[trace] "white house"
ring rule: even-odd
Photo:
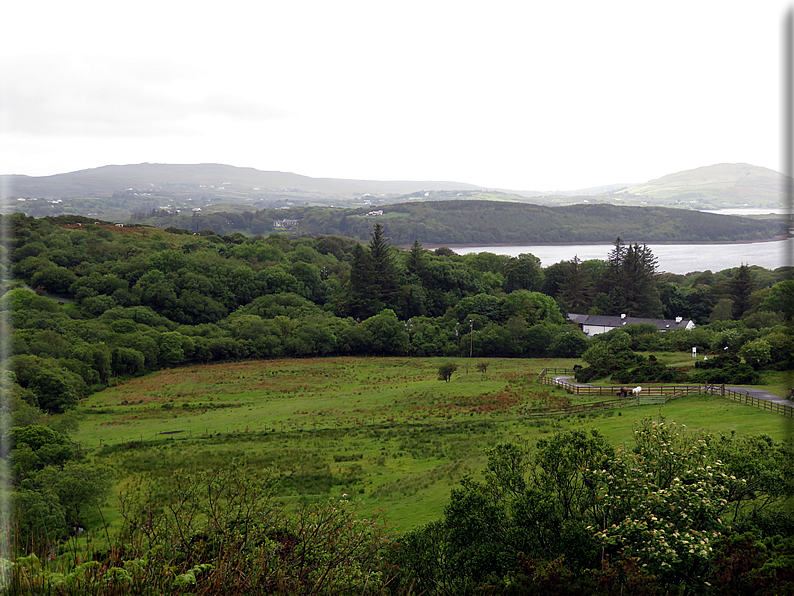
[[[684,329],[691,330],[695,328],[695,323],[691,320],[685,320],[681,317],[676,317],[676,319],[657,319],[633,317],[629,317],[624,314],[617,316],[593,315],[569,313],[568,319],[577,324],[588,337],[609,331],[615,328],[640,323],[653,324],[662,332],[670,330]]]

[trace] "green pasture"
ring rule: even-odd
[[[766,433],[781,441],[786,435],[784,417],[717,397],[693,396],[654,406],[629,406],[587,414],[529,417],[530,409],[599,400],[604,398],[572,395],[535,381],[542,367],[571,367],[576,361],[547,359],[337,358],[232,363],[165,370],[121,383],[89,397],[79,406],[80,430],[75,439],[90,457],[118,468],[120,490],[138,475],[148,482],[164,481],[173,469],[212,470],[237,463],[255,470],[273,470],[279,480],[279,494],[289,503],[349,495],[365,513],[379,509],[402,531],[440,516],[450,491],[465,474],[479,474],[485,463],[485,449],[503,441],[534,440],[559,429],[596,427],[614,443],[630,443],[633,425],[644,417],[660,414],[695,431],[748,434]],[[449,383],[437,380],[438,366],[451,360],[460,366]],[[114,499],[110,500],[106,520],[118,521]],[[487,372],[479,372],[476,364],[488,361]]]

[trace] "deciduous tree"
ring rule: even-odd
[[[446,382],[450,381],[453,374],[458,368],[458,365],[455,363],[449,362],[441,365],[438,370],[438,379]]]

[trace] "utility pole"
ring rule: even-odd
[[[470,359],[473,355],[473,320],[470,320]]]

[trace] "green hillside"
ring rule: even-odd
[[[684,206],[697,209],[717,209],[731,207],[780,207],[784,204],[785,176],[775,171],[746,164],[718,164],[668,175],[618,192],[612,195],[626,203],[633,204],[645,202],[652,204],[670,206]]]
[[[444,201],[427,201],[381,206],[375,211],[383,214],[371,215],[371,207],[355,209],[333,209],[321,207],[294,207],[233,213],[214,211],[202,213],[197,219],[194,213],[172,213],[162,210],[136,216],[132,221],[160,227],[174,227],[188,230],[211,229],[220,235],[238,232],[246,234],[266,234],[274,231],[274,222],[284,220],[295,222],[283,231],[293,236],[338,235],[366,241],[375,221],[383,222],[393,243],[399,245],[410,245],[415,239],[426,244],[469,245],[612,242],[617,236],[629,241],[660,243],[753,241],[769,239],[786,232],[781,221],[768,220],[764,221],[677,209],[585,204],[560,207],[550,207],[500,201],[466,200]],[[226,206],[216,206],[212,209],[224,210]]]
[[[397,196],[421,190],[435,190],[454,189],[466,190],[479,189],[474,185],[457,182],[433,181],[380,181],[316,178],[285,172],[268,171],[218,164],[144,164],[113,165],[44,177],[14,176],[0,176],[10,188],[10,197],[39,197],[61,199],[89,196],[106,196],[117,195],[138,196],[144,203],[147,197],[235,197],[251,200],[261,200],[284,195],[327,200],[375,195]]]
[[[254,210],[299,206],[327,206],[350,208],[373,207],[408,202],[459,200],[494,200],[553,206],[580,204],[652,205],[691,209],[714,209],[730,207],[779,207],[783,202],[785,177],[774,171],[746,164],[720,164],[672,174],[640,185],[613,184],[572,191],[541,192],[532,190],[488,189],[461,182],[447,181],[386,181],[315,178],[287,172],[275,172],[217,164],[145,164],[113,165],[44,177],[9,175],[0,177],[9,199],[0,209],[4,212],[20,211],[35,217],[52,215],[75,214],[120,222],[127,221],[131,214],[166,208],[173,213],[220,205],[234,205],[225,211]]]

